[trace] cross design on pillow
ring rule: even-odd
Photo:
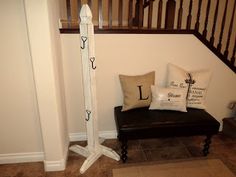
[[[189,93],[190,89],[191,86],[197,82],[193,79],[192,78],[191,74],[189,73],[187,73],[189,77],[189,79],[185,79],[185,81],[188,85],[188,89],[186,98],[188,98]]]
[[[196,83],[197,82],[193,79],[192,78],[191,74],[189,73],[188,72],[189,79],[185,79],[185,81],[188,85],[189,83],[189,87],[190,86]]]

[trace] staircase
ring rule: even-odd
[[[213,52],[223,62],[233,71],[236,72],[235,54],[236,46],[236,16],[235,12],[236,4],[236,0],[63,0],[61,6],[61,23],[60,33],[79,33],[79,10],[83,3],[88,3],[93,13],[93,22],[95,26],[95,33],[124,33],[147,34],[192,34],[195,36]]]

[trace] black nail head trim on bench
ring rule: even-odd
[[[121,159],[125,162],[128,158],[127,153],[128,155],[128,140],[133,139],[140,139],[153,138],[168,137],[185,136],[202,135],[206,136],[206,138],[203,150],[203,154],[205,157],[209,153],[209,149],[211,141],[211,137],[219,132],[220,123],[212,116],[204,110],[198,109],[188,109],[187,108],[188,112],[183,112],[163,110],[149,110],[148,107],[135,109],[123,112],[121,112],[122,106],[114,107],[115,118],[119,141],[121,141]]]

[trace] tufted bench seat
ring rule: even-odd
[[[206,138],[203,150],[203,155],[206,156],[209,152],[209,148],[211,141],[211,136],[218,133],[220,124],[217,120],[204,110],[198,109],[188,109],[188,112],[183,112],[160,110],[149,110],[148,107],[135,109],[123,112],[121,112],[122,106],[119,106],[114,108],[115,119],[118,133],[118,138],[121,143],[121,158],[124,163],[127,159],[127,144],[128,140],[133,139],[140,139],[153,138],[166,137],[185,136],[202,135],[206,136]]]

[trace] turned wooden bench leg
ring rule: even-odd
[[[128,149],[127,140],[122,140],[121,143],[121,158],[123,162],[124,163],[125,163],[128,157],[127,154],[128,154],[127,149]]]
[[[209,150],[211,142],[211,139],[212,135],[207,135],[207,137],[206,137],[204,146],[203,151],[203,155],[206,156],[209,154]]]

